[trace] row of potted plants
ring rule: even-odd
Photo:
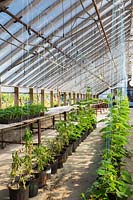
[[[0,109],[0,123],[3,124],[7,124],[15,122],[17,122],[28,119],[42,115],[44,115],[44,112],[48,109],[41,104],[27,104],[29,105],[21,106],[17,106],[9,107],[4,109]]]
[[[92,104],[97,104],[101,103],[109,105],[107,104],[109,103],[108,99],[104,99],[94,98],[88,98],[90,99],[80,101],[79,104],[83,104],[81,105],[86,104],[84,105],[89,104],[89,105]]]
[[[10,199],[13,200],[26,200],[30,197],[37,195],[39,187],[43,187],[45,185],[46,181],[46,170],[48,166],[49,165],[47,164],[52,162],[54,158],[52,154],[49,149],[45,146],[42,145],[38,146],[33,145],[33,143],[32,132],[28,129],[26,129],[25,136],[24,135],[25,144],[23,148],[23,149],[16,151],[12,154],[12,164],[10,176],[10,182],[8,186],[9,190]]]
[[[127,199],[130,195],[130,190],[128,184],[132,184],[131,176],[130,175],[127,170],[123,169],[125,164],[124,159],[127,155],[128,153],[125,147],[126,143],[127,145],[128,140],[127,138],[130,132],[129,119],[129,104],[127,99],[124,99],[120,96],[113,107],[111,108],[110,109],[110,113],[108,117],[105,121],[106,121],[106,126],[100,131],[103,133],[103,137],[105,140],[105,146],[103,152],[102,158],[101,165],[97,171],[97,175],[98,175],[97,179],[94,183],[91,188],[88,189],[87,193],[85,193],[81,194],[83,200],[94,200],[92,199],[99,200],[99,199],[110,200]]]
[[[11,180],[9,186],[10,199],[13,200],[22,200],[20,199],[26,200],[30,197],[36,196],[38,192],[38,187],[43,187],[46,183],[46,179],[49,178],[51,173],[53,174],[57,172],[57,169],[63,167],[63,164],[66,160],[68,156],[72,154],[80,143],[80,142],[84,140],[93,128],[96,122],[95,112],[91,109],[87,110],[79,108],[78,113],[70,112],[68,121],[59,121],[55,126],[59,134],[53,139],[47,141],[47,146],[41,145],[37,146],[33,145],[32,132],[27,129],[24,137],[25,143],[24,147],[21,151],[17,151],[12,154],[12,167],[10,177],[11,175]]]

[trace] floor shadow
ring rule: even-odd
[[[86,192],[88,188],[90,188],[92,184],[96,179],[97,178],[96,171],[98,168],[100,164],[101,158],[101,150],[103,145],[102,140],[97,139],[97,141],[89,146],[90,150],[88,152],[87,149],[87,144],[86,140],[82,143],[74,154],[68,158],[68,160],[66,164],[64,164],[64,168],[67,172],[66,171],[67,180],[65,180],[63,175],[66,173],[62,173],[62,177],[60,180],[58,185],[51,191],[50,196],[50,200],[81,200],[80,195],[82,192]],[[82,162],[82,158],[87,157],[88,155],[89,160],[89,164],[85,161]],[[88,140],[93,141],[91,134],[90,134],[87,139]],[[72,168],[72,171],[69,170]]]
[[[9,193],[8,188],[6,189],[0,190],[0,200],[9,200],[10,198],[9,197]]]

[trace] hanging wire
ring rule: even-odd
[[[62,16],[63,29],[63,39],[65,36],[64,30],[66,28],[64,26],[65,22],[64,9],[64,0],[62,0],[62,12],[63,18]]]
[[[119,40],[120,46],[119,44],[119,49],[123,51],[122,52],[120,55],[121,55],[119,59],[120,59],[120,69],[122,66],[121,80],[123,80],[122,85],[122,95],[125,96],[126,96],[127,92],[127,78],[128,80],[127,76],[125,62],[126,64],[125,59],[125,50],[126,52],[125,47],[125,34],[122,33],[125,33],[124,28],[125,30],[124,23],[124,19],[123,15],[124,17],[123,13],[125,12],[125,5],[124,1],[122,1],[120,7],[120,12],[119,10],[120,18],[120,22],[121,20],[120,27],[120,34],[119,38],[120,36]]]
[[[5,28],[1,23],[0,25],[4,31],[6,31],[11,37],[12,38],[13,38],[17,41],[22,44],[24,44],[24,43],[14,36],[11,32],[6,29],[8,28]]]
[[[78,39],[77,41],[77,36],[76,34],[76,38],[75,42],[76,46],[75,51],[76,49],[76,55],[75,60],[77,60],[78,56],[79,51],[78,53],[77,43]],[[77,74],[77,66],[75,64],[75,88],[77,84],[77,78],[76,80]],[[76,27],[76,33],[77,31],[77,18],[75,23]],[[77,6],[75,9],[75,15],[77,15]],[[80,65],[79,64],[79,66],[80,66]]]

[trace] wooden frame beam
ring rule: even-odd
[[[44,89],[41,89],[41,103],[44,107],[45,96]]]
[[[29,88],[29,93],[30,103],[32,104],[34,100],[33,95],[33,88]]]
[[[19,87],[14,87],[14,106],[19,106]]]
[[[50,107],[54,107],[54,92],[52,91],[50,91]]]
[[[64,92],[64,104],[66,107],[67,103],[67,94],[68,93]]]

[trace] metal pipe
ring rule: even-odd
[[[104,35],[105,41],[106,39],[107,46],[111,55],[112,59],[115,69],[117,69],[115,63],[114,58],[113,58],[110,46],[108,40],[104,27],[101,19],[100,12],[99,11],[96,3],[95,0],[92,0],[93,4],[97,14],[98,18],[99,21]]]
[[[59,51],[61,53],[66,56],[66,57],[71,59],[69,55],[65,54],[61,49],[56,46],[51,42],[50,43],[49,39],[45,38],[42,34],[35,30],[29,25],[24,22],[19,18],[17,17],[9,11],[4,7],[1,7],[1,9],[0,7],[1,11],[7,14],[18,22],[24,26],[29,33],[31,32],[29,31],[31,31],[36,34],[36,35],[44,40],[45,40],[45,42],[49,43],[51,46],[52,47]]]

